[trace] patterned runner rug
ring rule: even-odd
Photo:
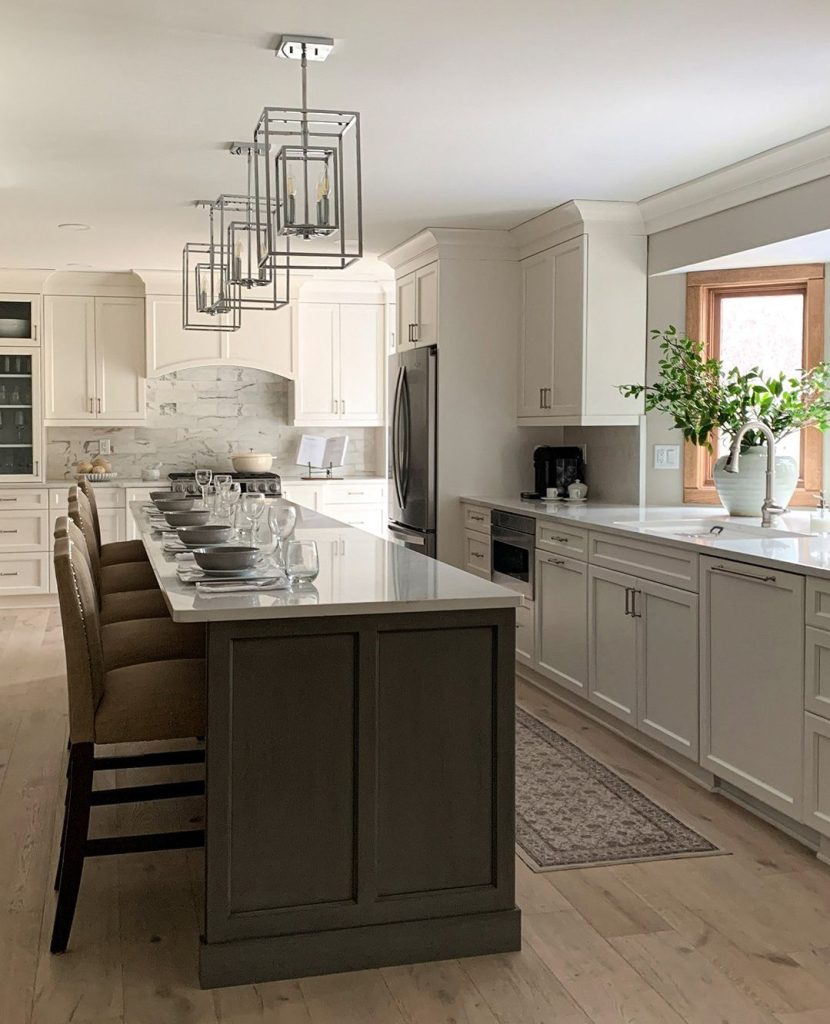
[[[605,864],[717,854],[724,852],[627,783],[620,776],[524,710],[517,708],[516,765],[516,840],[519,855],[535,872]]]

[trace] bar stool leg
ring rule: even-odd
[[[70,754],[69,798],[67,806],[65,839],[60,868],[58,896],[53,930],[50,947],[52,953],[64,952],[68,945],[83,869],[85,850],[88,835],[93,773],[93,743],[88,743],[73,744]]]

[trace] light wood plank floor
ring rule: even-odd
[[[87,863],[69,953],[52,958],[47,949],[54,903],[51,886],[63,790],[66,724],[62,642],[57,611],[0,612],[0,1022],[6,1024],[234,1024],[268,1021],[284,1024],[758,1024],[830,1024],[830,872],[794,842],[534,690],[521,688],[520,701],[668,808],[731,851],[733,855],[539,874],[517,861],[519,898],[524,914],[524,948],[521,953],[203,992],[196,983],[200,855],[177,852],[103,859]],[[98,809],[99,829],[172,827],[201,817],[199,802],[169,802],[156,812]]]

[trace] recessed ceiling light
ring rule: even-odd
[[[59,223],[58,228],[71,231],[86,231],[90,230],[90,225],[82,223],[69,222]]]

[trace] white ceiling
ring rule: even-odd
[[[0,36],[0,266],[52,267],[81,262],[99,268],[178,267],[182,243],[204,237],[204,216],[189,205],[194,198],[243,189],[244,164],[223,151],[224,142],[249,137],[262,107],[299,101],[298,65],[274,58],[271,46],[281,32],[333,35],[338,45],[327,63],[309,70],[309,103],[362,112],[366,242],[369,252],[382,252],[426,225],[508,227],[570,198],[636,200],[829,124],[830,86],[826,66],[830,5],[824,0],[791,0],[782,16],[781,0],[626,0],[301,0],[3,0]],[[89,233],[58,231],[64,220],[90,223]]]

